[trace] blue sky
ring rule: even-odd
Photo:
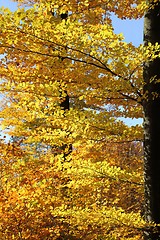
[[[136,46],[143,42],[143,19],[135,20],[121,20],[114,16],[113,15],[112,20],[115,31],[115,33],[123,33],[125,37],[125,41],[127,42],[131,42]]]
[[[4,6],[11,9],[12,11],[16,10],[17,4],[16,3],[9,0],[0,0],[0,7]]]

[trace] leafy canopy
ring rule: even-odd
[[[150,45],[144,48],[141,44],[138,48],[131,43],[126,43],[122,34],[115,34],[112,24],[111,14],[115,14],[122,19],[136,19],[142,17],[147,7],[144,1],[108,1],[104,0],[66,1],[45,1],[34,1],[17,1],[26,8],[19,8],[14,13],[5,8],[1,8],[0,15],[0,46],[1,60],[0,69],[1,81],[0,88],[2,96],[0,117],[3,130],[11,136],[9,142],[2,139],[0,143],[1,153],[1,168],[0,231],[1,239],[119,239],[140,239],[142,230],[147,226],[140,214],[143,199],[142,158],[142,146],[143,130],[141,125],[128,127],[120,117],[143,118],[142,107],[143,97],[142,65],[145,60],[155,58],[159,47]],[[69,106],[65,105],[68,100]]]

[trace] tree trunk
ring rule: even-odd
[[[155,60],[146,62],[144,64],[144,100],[143,104],[144,112],[144,178],[145,200],[145,218],[147,222],[153,221],[157,224],[160,224],[160,83],[156,83],[157,80],[160,79],[160,59],[156,58]],[[147,46],[149,42],[153,44],[157,42],[160,44],[160,3],[158,3],[149,8],[146,12],[144,19],[144,44]],[[160,228],[148,228],[144,233],[144,240],[160,240]]]
[[[64,91],[64,92],[66,95],[63,99],[61,103],[60,104],[61,109],[65,111],[70,109],[69,96],[67,92],[68,91]],[[64,143],[61,147],[61,150],[63,150],[63,157],[64,159],[62,160],[66,161],[67,156],[72,152],[72,146],[70,143],[69,145]],[[65,118],[65,114],[64,112],[64,116]],[[69,131],[68,134],[70,134]]]

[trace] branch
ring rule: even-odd
[[[129,140],[117,141],[111,141],[113,140],[109,141],[105,141],[107,140],[103,138],[98,140],[98,139],[89,138],[89,140],[95,141],[98,142],[105,142],[105,144],[121,144],[128,143],[141,142],[142,144],[143,140],[144,139],[133,139]]]
[[[142,185],[144,184],[136,182],[127,180],[128,179],[124,180],[126,179],[121,179],[114,177],[108,175],[108,174],[100,172],[99,171],[88,167],[82,166],[80,167],[86,169],[87,169],[92,171],[102,176],[99,176],[99,178],[108,178],[115,181],[119,181],[123,183],[127,183],[136,185],[140,186],[144,186]],[[93,176],[94,178],[94,175]]]
[[[24,34],[32,36],[35,38],[36,38],[42,41],[47,41],[48,43],[56,45],[56,46],[64,48],[65,50],[67,49],[72,50],[72,51],[81,53],[81,54],[89,57],[99,62],[104,68],[101,67],[101,68],[106,70],[114,76],[124,79],[126,81],[131,80],[130,79],[134,72],[137,68],[137,66],[132,72],[130,75],[129,79],[124,77],[119,74],[116,73],[106,66],[106,64],[105,64],[99,59],[92,55],[88,53],[86,53],[78,49],[73,48],[66,45],[65,45],[51,41],[47,39],[42,38],[30,33],[29,34],[24,31],[23,31],[19,28],[17,28],[18,31]],[[141,93],[137,90],[136,91],[139,97],[142,97]],[[131,86],[135,89],[136,89],[136,88],[133,83],[132,83],[129,81]],[[94,65],[98,67],[100,66],[98,65]]]
[[[113,76],[118,77],[126,81],[128,81],[128,78],[124,78],[124,77],[116,73],[109,68],[99,59],[95,57],[88,53],[84,53],[83,51],[66,46],[47,40],[49,42],[56,45],[61,47],[67,49],[77,52],[78,52],[100,63],[101,65],[98,64],[94,62],[89,62],[85,60],[73,58],[73,57],[57,55],[49,54],[35,51],[23,49],[18,48],[13,46],[1,45],[0,47],[14,49],[23,52],[36,54],[44,56],[46,56],[54,58],[55,57],[64,60],[64,59],[68,59],[72,61],[83,63],[105,70],[109,73],[111,73]],[[138,102],[137,100],[132,97],[131,97],[127,95],[122,94],[124,93],[119,93],[122,95],[134,101]],[[32,34],[30,35],[34,37],[44,41],[45,39],[38,37]],[[136,92],[140,98],[141,97],[142,97],[141,93],[137,90]],[[131,87],[135,89],[135,86],[129,80]],[[21,30],[19,31],[22,33],[28,34]],[[139,103],[141,103],[140,101]]]

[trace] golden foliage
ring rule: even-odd
[[[143,100],[142,65],[145,59],[154,58],[159,46],[136,47],[123,41],[123,35],[114,33],[110,16],[110,12],[114,12],[119,18],[141,18],[146,8],[145,2],[139,0],[129,1],[110,1],[98,0],[73,1],[55,0],[49,1],[37,0],[32,1],[16,1],[22,4],[27,4],[28,8],[20,8],[13,13],[4,8],[0,12],[0,53],[2,54],[0,68],[1,81],[0,88],[2,96],[0,116],[2,129],[10,136],[9,141],[0,141],[1,158],[0,239],[38,239],[58,239],[83,239],[87,240],[108,239],[139,239],[146,224],[140,214],[143,200],[142,154],[142,146],[143,130],[141,125],[129,127],[122,121],[120,117],[139,118],[143,116],[141,104]],[[62,107],[68,97],[69,99],[69,107]],[[69,16],[63,17],[67,12]]]

